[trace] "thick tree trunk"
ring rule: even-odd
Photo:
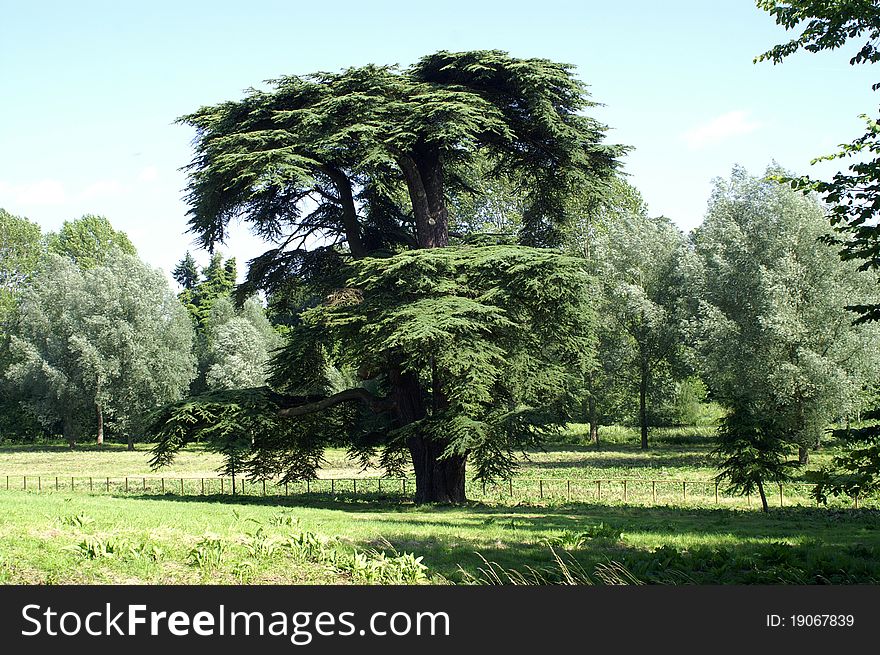
[[[127,438],[127,450],[130,451],[134,451],[134,446],[133,437],[130,433]]]
[[[413,462],[416,478],[415,503],[437,503],[454,504],[466,502],[465,487],[465,476],[466,458],[461,456],[454,456],[440,459],[445,447],[442,443],[419,436],[413,436],[407,441]]]
[[[444,442],[413,433],[407,440],[416,478],[415,503],[462,503],[466,501],[465,488],[465,474],[466,456],[456,456],[440,459],[446,447]],[[422,388],[417,376],[411,372],[403,373],[398,366],[391,366],[389,372],[389,380],[392,385],[398,419],[401,425],[407,425],[423,418],[427,415]]]
[[[448,243],[448,214],[444,190],[443,167],[438,151],[425,147],[416,147],[412,154],[396,151],[392,152],[400,166],[407,184],[415,218],[417,244],[419,248],[447,247]],[[431,439],[415,433],[407,441],[416,477],[415,502],[420,503],[461,503],[466,501],[465,488],[466,454],[440,459],[447,445],[443,440]],[[417,376],[411,373],[402,373],[399,366],[391,365],[389,378],[393,388],[398,419],[402,427],[426,417],[425,395]],[[434,366],[432,386],[433,411],[441,411],[445,405],[440,382]]]
[[[806,466],[809,461],[809,450],[805,446],[801,445],[798,448],[798,458],[800,466]]]
[[[415,218],[418,248],[444,247],[448,245],[448,213],[445,201],[441,160],[437,152],[418,153],[415,157],[402,153],[395,154],[406,181]]]
[[[331,166],[322,166],[321,170],[331,178],[337,190],[339,203],[343,212],[343,223],[347,241],[351,254],[356,258],[361,258],[366,254],[361,235],[361,231],[351,187],[351,180],[340,170]]]
[[[648,449],[648,431],[646,405],[646,400],[648,381],[648,371],[647,366],[643,363],[641,370],[639,390],[639,418],[641,438],[641,449]]]
[[[444,191],[442,163],[438,153],[430,153],[419,162],[421,174],[428,202],[428,212],[425,245],[421,247],[448,247],[448,213]]]
[[[769,508],[764,487],[762,481],[759,479],[757,483],[758,487],[760,496],[762,504],[762,509],[765,513],[769,512]]]
[[[97,424],[97,446],[102,447],[104,443],[104,436],[103,415],[102,408],[100,404],[96,404]]]

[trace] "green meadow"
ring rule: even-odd
[[[220,495],[216,471],[220,458],[197,445],[182,451],[172,467],[153,472],[146,446],[131,452],[116,446],[70,450],[57,444],[7,445],[0,450],[0,475],[9,476],[9,490],[0,477],[0,582],[16,584],[158,584],[299,584],[555,582],[696,584],[719,583],[874,583],[880,581],[880,515],[871,499],[856,510],[848,501],[818,508],[792,486],[767,515],[722,491],[716,503],[711,462],[712,434],[693,429],[659,431],[650,452],[636,448],[627,429],[609,429],[599,447],[583,444],[581,426],[572,426],[556,444],[529,454],[513,482],[513,497],[507,480],[485,490],[476,481],[469,486],[470,503],[459,506],[413,505],[402,492],[400,479],[385,479],[379,493],[376,469],[363,470],[349,461],[344,450],[330,450],[319,480],[309,485],[267,485],[249,482],[232,497],[228,479]],[[812,466],[820,465],[836,451],[833,444],[814,454]],[[602,498],[597,498],[595,480],[603,480]],[[682,497],[679,480],[692,485]]]

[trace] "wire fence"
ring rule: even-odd
[[[0,484],[5,483],[4,490],[21,490],[35,492],[78,492],[140,495],[215,496],[256,496],[279,497],[319,494],[334,496],[376,496],[405,499],[415,492],[415,481],[411,478],[368,477],[356,478],[329,478],[283,482],[272,480],[250,480],[227,477],[196,477],[45,475],[0,475]],[[738,495],[727,493],[724,487],[713,480],[618,478],[589,479],[577,478],[513,478],[493,483],[470,480],[466,483],[467,498],[507,502],[513,500],[521,502],[550,501],[645,505],[712,505],[730,507],[761,507],[760,497],[752,494]],[[814,484],[792,482],[778,485],[767,485],[765,492],[769,504],[775,506],[806,506],[818,504],[812,493]],[[831,499],[830,506],[860,506],[860,499]],[[877,506],[876,498],[861,506]]]

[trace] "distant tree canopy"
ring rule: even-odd
[[[9,336],[14,323],[23,290],[45,258],[46,245],[39,226],[25,218],[12,215],[0,208],[0,437],[30,438],[41,434],[43,430],[33,415],[27,412],[20,404],[16,389],[3,378],[3,372],[10,363]]]
[[[597,270],[602,280],[605,302],[603,306],[611,322],[610,329],[624,341],[612,347],[630,370],[622,376],[634,380],[638,395],[638,422],[640,427],[642,448],[648,448],[648,403],[653,391],[666,379],[674,379],[673,369],[682,362],[687,340],[683,332],[687,316],[682,297],[686,289],[682,268],[687,252],[684,236],[666,217],[650,218],[642,213],[635,213],[620,221],[611,222],[595,245],[600,262]]]
[[[874,271],[875,279],[880,273],[880,225],[877,220],[880,208],[880,123],[863,113],[867,128],[865,134],[847,144],[843,144],[838,152],[813,160],[855,160],[845,172],[838,172],[829,181],[818,180],[805,176],[780,177],[794,188],[806,192],[817,192],[828,204],[829,217],[837,235],[826,235],[825,240],[838,246],[842,259],[859,261],[861,271]],[[758,0],[758,6],[771,14],[778,24],[789,30],[801,29],[801,33],[786,43],[777,45],[757,57],[756,61],[771,61],[779,64],[788,56],[802,49],[812,53],[844,47],[850,39],[864,40],[850,60],[850,65],[873,64],[880,60],[877,44],[880,37],[880,12],[875,0],[849,0],[845,2],[824,2],[816,0],[794,0],[784,3],[771,0]],[[852,306],[862,320],[880,321],[880,302]],[[876,91],[880,86],[878,81],[872,88]]]
[[[843,260],[857,262],[859,270],[873,273],[876,282],[880,282],[880,133],[880,121],[864,113],[865,133],[848,144],[842,144],[838,152],[818,158],[814,161],[831,160],[850,161],[846,171],[837,172],[830,180],[819,180],[805,176],[780,177],[796,189],[807,193],[816,192],[828,203],[827,209],[835,234],[824,237],[827,242],[836,245]],[[801,50],[814,53],[842,48],[854,40],[856,48],[850,59],[850,65],[874,64],[880,60],[880,13],[876,0],[848,0],[844,2],[825,2],[818,0],[792,0],[785,2],[758,0],[758,7],[768,11],[783,28],[801,33],[755,58],[780,63],[788,56]],[[836,459],[834,470],[825,468],[817,494],[818,499],[829,494],[849,493],[855,496],[880,487],[880,425],[874,424],[838,433],[851,441],[849,452]],[[880,300],[867,300],[849,305],[862,322],[880,321]],[[874,417],[880,416],[880,409],[874,408]],[[871,86],[876,91],[880,86],[878,81]]]
[[[95,215],[85,215],[73,221],[65,221],[58,232],[49,234],[47,240],[49,252],[61,255],[70,259],[82,269],[88,269],[103,264],[116,247],[125,254],[136,255],[136,250],[126,234],[115,230],[107,218]]]
[[[189,312],[195,331],[194,351],[197,362],[197,374],[191,383],[190,392],[196,394],[210,390],[244,388],[264,385],[269,374],[267,367],[270,353],[281,345],[280,335],[269,322],[262,306],[255,296],[241,299],[241,307],[235,307],[233,296],[237,274],[236,258],[224,260],[220,253],[213,253],[209,263],[201,271],[188,251],[173,271],[173,275],[182,288],[177,297]]]
[[[763,483],[784,481],[793,462],[785,459],[791,448],[799,448],[802,464],[832,420],[855,416],[864,402],[866,389],[874,384],[880,364],[880,329],[873,325],[856,325],[844,305],[877,299],[877,288],[869,274],[857,272],[855,264],[841,261],[832,248],[819,240],[830,231],[819,203],[767,178],[784,173],[772,168],[764,178],[754,178],[737,167],[729,180],[717,180],[706,218],[693,236],[702,271],[700,350],[703,376],[716,397],[730,409],[723,423],[718,450],[724,475],[736,489],[747,492],[757,489],[766,507]]]
[[[192,329],[185,310],[174,297],[163,274],[141,263],[136,257],[115,248],[103,256],[103,263],[84,270],[71,260],[51,253],[40,271],[23,292],[17,319],[10,336],[10,363],[4,373],[6,380],[17,387],[22,401],[50,431],[60,427],[72,447],[87,431],[94,431],[99,444],[103,442],[105,424],[114,435],[127,437],[130,447],[141,421],[155,406],[178,399],[193,375]]]
[[[45,252],[45,247],[39,226],[25,218],[13,216],[0,207],[0,326],[14,308],[16,298],[26,282],[37,268]]]
[[[684,353],[689,340],[684,330],[688,312],[682,297],[687,293],[684,269],[688,251],[684,235],[665,217],[650,217],[640,193],[623,179],[615,178],[608,184],[611,191],[605,198],[576,193],[565,206],[571,221],[565,250],[584,259],[589,271],[598,278],[598,350],[595,367],[589,371],[586,381],[586,412],[593,442],[598,444],[598,425],[608,421],[634,421],[640,426],[642,447],[648,448],[648,427],[660,408],[656,400],[662,395],[673,396],[676,383],[687,375]]]
[[[498,51],[431,54],[406,69],[374,65],[273,81],[271,91],[253,91],[243,100],[206,107],[180,120],[196,128],[195,157],[189,169],[190,227],[208,248],[223,240],[230,219],[240,217],[276,246],[252,261],[239,293],[246,297],[259,288],[271,295],[296,280],[309,285],[322,304],[306,313],[276,361],[273,389],[262,392],[266,407],[293,425],[313,425],[312,415],[347,412],[353,450],[379,449],[389,467],[404,453],[415,468],[417,501],[463,501],[466,458],[473,456],[482,476],[509,470],[511,452],[534,431],[526,426],[563,421],[571,407],[570,388],[549,356],[557,352],[571,374],[580,375],[592,352],[583,264],[556,253],[512,246],[460,246],[450,231],[451,200],[477,192],[473,180],[505,179],[525,191],[517,230],[521,244],[560,247],[570,226],[563,208],[573,192],[604,194],[624,148],[603,144],[605,127],[583,113],[593,105],[569,66],[542,59],[518,59]],[[308,448],[302,433],[287,444],[256,437],[248,460],[252,472],[311,475],[325,435],[316,433]],[[195,434],[177,412],[193,411],[191,402],[165,413],[158,423],[157,464]],[[209,400],[218,418],[235,405],[243,418],[254,405],[252,393],[238,405],[230,395]],[[308,376],[330,368],[353,386],[330,394],[326,383]],[[546,335],[542,348],[531,352],[532,334]],[[301,383],[308,378],[315,384],[306,392]],[[546,365],[546,378],[534,372]],[[501,361],[510,362],[503,377]]]
[[[249,298],[238,310],[229,297],[220,297],[214,301],[205,329],[205,383],[208,389],[214,390],[247,388],[265,385],[270,372],[268,366],[271,354],[282,345],[282,338],[266,317],[264,309],[256,297]]]

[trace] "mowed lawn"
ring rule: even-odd
[[[502,490],[462,507],[418,507],[393,494],[353,493],[340,485],[335,494],[325,493],[235,497],[195,493],[120,491],[55,490],[50,482],[40,490],[0,489],[0,581],[7,583],[206,583],[343,584],[359,581],[334,562],[358,552],[412,553],[426,565],[428,583],[464,583],[487,577],[486,568],[537,571],[541,581],[561,579],[557,556],[597,584],[606,579],[601,572],[619,566],[629,582],[666,583],[830,583],[880,582],[880,513],[871,509],[796,507],[774,508],[768,516],[749,508],[713,504],[710,497],[688,497],[686,502],[624,502],[620,496],[599,501],[519,493],[511,499]],[[680,432],[659,435],[648,453],[633,446],[626,433],[609,431],[612,438],[600,446],[558,445],[530,454],[517,479],[544,480],[545,490],[564,479],[622,478],[710,480],[714,472],[709,457],[711,438]],[[151,477],[148,451],[142,447],[131,453],[115,446],[100,450],[85,447],[74,452],[51,446],[10,446],[0,449],[0,474],[38,476]],[[182,452],[173,466],[159,473],[169,477],[214,477],[220,459],[197,445]],[[332,450],[321,474],[324,478],[375,477],[378,470],[360,471],[340,450]],[[291,546],[306,533],[319,539],[324,556],[305,555]],[[813,459],[820,462],[831,455],[827,449]]]

